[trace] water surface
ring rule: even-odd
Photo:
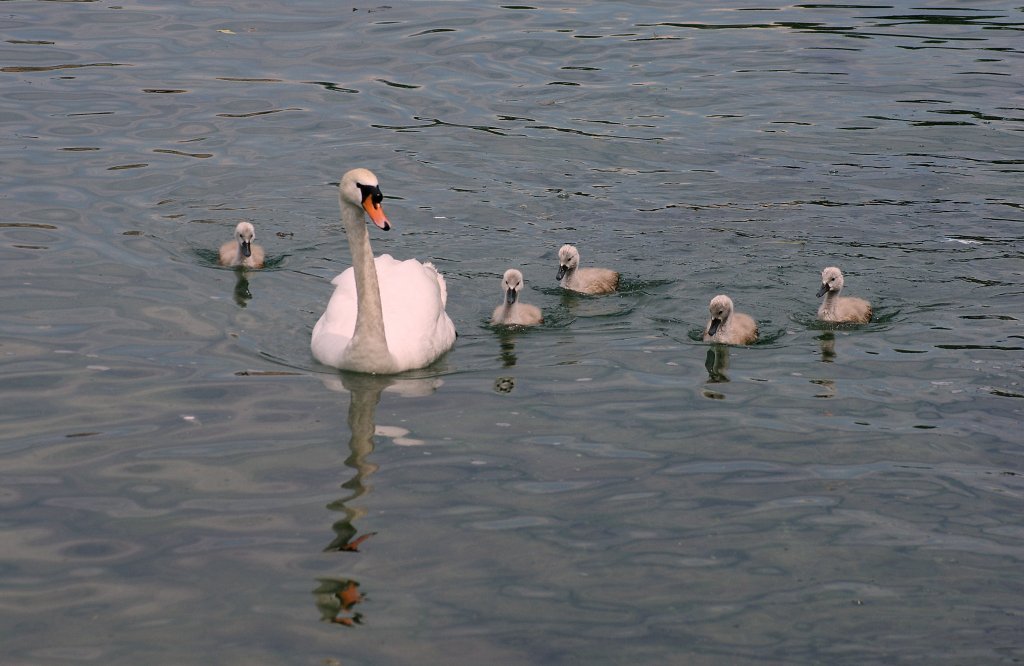
[[[452,2],[339,7],[336,3],[15,2],[3,3],[0,57],[3,182],[0,222],[0,507],[0,635],[7,663],[567,664],[572,663],[1000,663],[1022,659],[1022,361],[1022,9],[1010,3],[728,5],[656,2],[507,5]],[[436,366],[391,379],[342,375],[312,361],[308,336],[349,256],[338,217],[335,183],[353,165],[378,173],[393,231],[371,233],[375,251],[433,261],[445,274],[459,342]],[[829,327],[814,321],[819,273],[828,264],[843,268],[849,293],[871,299],[878,315],[870,325]],[[616,267],[625,279],[620,294],[598,298],[561,293],[555,280],[558,246],[576,242],[586,264]],[[710,348],[699,340],[711,296],[724,292],[760,323],[762,342],[747,348]],[[509,266],[524,270],[527,300],[544,309],[546,324],[534,330],[496,330],[487,324]],[[238,272],[216,266],[214,253],[240,219],[252,220],[271,261],[263,271]]]

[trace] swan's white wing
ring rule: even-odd
[[[428,271],[428,274],[432,274],[437,280],[440,290],[442,308],[446,307],[447,297],[447,291],[445,279],[442,275],[431,262],[427,262],[421,265]]]
[[[314,357],[322,363],[335,367],[344,367],[343,360],[353,336],[356,316],[356,294],[353,268],[348,268],[332,280],[335,289],[324,312],[314,327],[311,338],[311,349]]]
[[[389,350],[401,368],[409,369],[427,366],[453,346],[455,339],[455,327],[445,311],[446,287],[443,278],[431,264],[422,264],[414,259],[399,262],[388,255],[382,255],[375,260],[380,285],[386,335]]]

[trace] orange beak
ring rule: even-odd
[[[368,196],[363,199],[362,205],[364,209],[376,226],[386,231],[390,229],[390,224],[386,217],[380,204],[374,202],[372,196]]]

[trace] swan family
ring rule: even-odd
[[[366,168],[355,168],[344,174],[338,187],[341,220],[352,257],[352,265],[332,280],[335,290],[312,332],[310,346],[313,357],[323,364],[343,370],[376,374],[394,374],[430,365],[453,347],[457,336],[454,324],[446,312],[447,292],[445,280],[432,263],[411,259],[400,261],[386,254],[374,258],[366,218],[383,232],[392,229],[382,207],[383,196],[376,176]],[[557,278],[562,289],[583,294],[598,295],[615,293],[619,288],[620,274],[612,269],[580,266],[580,254],[576,247],[568,243],[559,248]],[[719,293],[709,303],[710,318],[701,335],[705,342],[747,346],[758,340],[758,325],[751,316],[735,310],[731,297]],[[819,320],[836,323],[867,323],[872,317],[871,305],[864,299],[839,295],[844,286],[843,274],[837,266],[824,268],[817,297],[824,296],[818,311]],[[501,326],[532,326],[544,323],[540,308],[522,301],[523,273],[514,267],[504,272],[501,282],[502,301],[493,312],[490,323]],[[259,269],[264,263],[264,250],[254,243],[255,231],[251,223],[243,221],[236,226],[235,238],[220,247],[221,265]]]

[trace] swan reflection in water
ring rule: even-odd
[[[362,623],[363,613],[353,610],[355,606],[364,600],[357,581],[345,578],[320,578],[318,587],[312,592],[316,597],[316,605],[321,614],[321,620],[350,627]]]
[[[252,299],[252,295],[249,288],[249,282],[247,272],[244,268],[235,268],[236,277],[236,281],[233,294],[236,305],[243,308],[246,307],[248,300]]]
[[[350,454],[344,462],[347,467],[355,470],[355,474],[341,486],[349,493],[329,504],[327,508],[344,514],[344,518],[334,523],[333,528],[336,536],[324,551],[357,551],[360,543],[373,534],[371,532],[356,539],[357,530],[352,522],[366,514],[364,509],[351,507],[347,505],[367,493],[369,488],[365,481],[379,468],[367,460],[374,448],[374,438],[376,427],[374,421],[375,411],[383,389],[391,383],[390,379],[369,375],[342,375],[342,383],[350,393],[350,403],[348,413],[348,424],[350,432],[349,446]]]
[[[343,373],[339,375],[325,375],[323,380],[326,387],[335,391],[346,391],[351,395],[347,419],[350,435],[348,446],[350,452],[344,463],[355,472],[341,487],[348,491],[346,495],[328,504],[326,508],[344,515],[332,525],[335,538],[324,548],[325,552],[359,552],[359,546],[376,533],[371,531],[360,535],[354,523],[366,514],[365,508],[349,506],[352,502],[369,493],[368,479],[379,467],[367,460],[374,449],[374,436],[381,432],[393,437],[395,442],[406,445],[420,443],[403,436],[409,433],[403,429],[378,427],[375,422],[375,411],[384,390],[391,390],[407,397],[429,395],[443,383],[440,379],[399,379],[373,375]],[[350,626],[362,623],[362,614],[352,609],[364,600],[358,581],[348,578],[323,577],[317,579],[318,586],[313,590],[316,605],[324,621]]]
[[[709,376],[708,383],[726,383],[730,381],[728,377],[725,373],[729,366],[729,346],[721,344],[712,344],[708,349],[705,361],[705,367]]]
[[[506,368],[515,366],[517,361],[517,356],[515,350],[515,343],[516,333],[514,328],[502,326],[496,329],[500,347],[500,358],[502,362],[502,367]]]
[[[828,363],[833,362],[836,357],[835,340],[835,334],[831,331],[826,331],[816,338],[818,339],[820,345],[821,355],[821,361]]]
[[[820,346],[821,363],[833,363],[836,357],[836,342],[835,333],[831,331],[826,331],[816,338]],[[834,381],[830,379],[812,379],[811,383],[821,387],[821,392],[814,395],[815,398],[832,398],[836,396],[836,386]]]
[[[517,362],[517,355],[515,349],[517,335],[523,332],[524,327],[515,325],[509,326],[503,324],[493,327],[498,338],[500,353],[499,357],[503,368],[510,368],[515,366]],[[494,384],[494,390],[499,393],[511,393],[515,386],[515,376],[502,375],[496,378]]]

